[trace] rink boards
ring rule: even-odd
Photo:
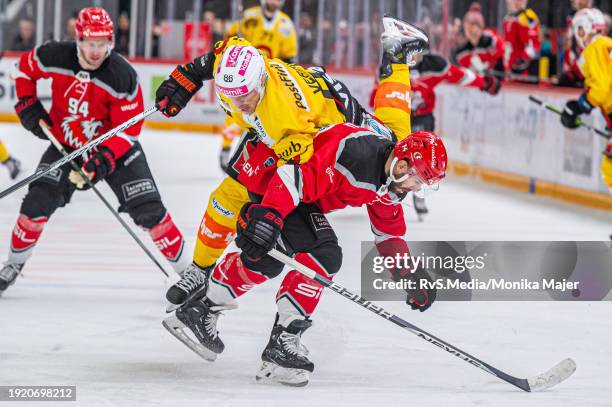
[[[474,175],[485,181],[497,183],[527,192],[546,195],[602,209],[612,210],[612,200],[601,178],[599,168],[604,142],[602,138],[584,129],[567,130],[560,124],[558,116],[528,101],[528,95],[534,95],[552,104],[562,107],[568,99],[578,97],[580,90],[514,85],[506,86],[500,94],[494,97],[474,89],[442,84],[437,88],[436,127],[446,143],[451,161],[451,171],[460,175]],[[217,106],[211,82],[207,82],[194,99],[177,117],[168,120],[158,113],[146,122],[147,126],[159,129],[218,132],[223,124],[224,114]],[[145,98],[145,106],[153,103],[155,89],[174,67],[176,63],[134,61]],[[14,87],[10,78],[10,72],[18,58],[14,54],[0,59],[0,120],[15,121],[13,106],[16,102]],[[332,72],[339,79],[346,83],[356,98],[367,107],[374,82],[373,74],[368,72]],[[605,128],[603,117],[596,110],[585,121],[600,128]],[[40,81],[39,94],[43,99],[50,94],[50,84]]]

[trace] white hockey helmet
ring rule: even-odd
[[[243,96],[255,90],[262,96],[267,78],[264,58],[258,50],[251,46],[230,46],[223,52],[222,57],[215,74],[215,87],[217,92],[222,95],[232,98]]]
[[[572,20],[572,30],[575,38],[579,46],[583,48],[587,45],[585,41],[590,34],[601,33],[605,30],[605,20],[602,12],[597,9],[586,8],[578,11],[576,13]]]

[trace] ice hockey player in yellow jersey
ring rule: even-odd
[[[287,62],[293,62],[298,52],[297,36],[294,25],[290,17],[281,10],[284,4],[284,0],[261,0],[261,5],[249,8],[244,11],[241,19],[231,26],[227,34],[227,38],[235,36],[243,38],[269,58],[277,58]],[[227,166],[232,143],[242,132],[239,126],[228,116],[222,131],[222,148],[219,156],[220,166],[224,171]]]
[[[156,91],[156,102],[166,99],[170,102],[161,112],[172,117],[183,108],[205,80],[214,80],[219,103],[245,133],[231,159],[227,171],[228,175],[211,195],[206,212],[200,225],[192,266],[185,271],[182,277],[198,276],[186,287],[196,283],[215,262],[234,238],[237,217],[243,205],[249,201],[248,193],[240,183],[243,179],[251,182],[257,178],[257,172],[270,165],[280,165],[289,160],[303,163],[311,157],[313,152],[313,139],[322,127],[347,122],[371,129],[378,133],[401,139],[409,135],[410,105],[393,106],[384,105],[381,113],[390,121],[388,126],[364,110],[342,82],[333,79],[321,68],[308,69],[264,56],[244,39],[233,37],[215,45],[215,51],[196,58],[191,64],[178,66]],[[407,62],[415,52],[419,52],[428,47],[427,36],[416,27],[391,18],[385,18],[384,49],[383,65],[388,69],[387,81],[408,81]],[[276,162],[250,166],[244,164],[244,157],[253,157],[261,145],[273,149],[277,157]],[[409,81],[403,88],[409,90]],[[175,303],[182,303],[184,296]]]
[[[583,9],[577,12],[572,22],[572,30],[579,45],[584,48],[579,62],[579,66],[584,76],[584,86],[585,90],[578,100],[571,100],[567,102],[561,118],[562,124],[570,129],[578,127],[576,121],[581,114],[588,114],[595,108],[599,109],[606,119],[608,131],[612,134],[612,39],[604,34],[606,26],[603,14],[598,9]],[[612,192],[612,138],[604,150],[601,169],[603,180]]]
[[[11,179],[15,179],[21,171],[21,166],[19,161],[11,156],[1,139],[0,142],[0,164],[4,165],[7,169],[9,171],[9,175]]]
[[[284,0],[261,0],[261,6],[252,7],[245,10],[241,19],[230,27],[227,37],[238,36],[244,38],[269,58],[277,58],[287,62],[294,62],[298,49],[296,30],[290,17],[281,10],[284,4]]]

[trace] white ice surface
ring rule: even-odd
[[[300,389],[258,384],[254,378],[275,314],[274,298],[280,279],[268,282],[239,300],[240,308],[223,316],[218,324],[227,349],[214,364],[205,363],[162,329],[164,278],[90,192],[76,193],[71,204],[55,213],[21,279],[0,298],[0,385],[77,385],[78,406],[339,406],[582,406],[612,406],[611,303],[438,302],[424,314],[409,311],[402,303],[384,303],[386,307],[419,326],[511,374],[526,378],[542,372],[569,355],[575,359],[579,368],[572,378],[547,392],[527,394],[471,366],[332,293],[326,292],[316,313],[314,326],[303,336],[317,367],[308,386]],[[612,230],[610,214],[451,177],[428,202],[431,213],[423,224],[408,210],[410,240],[605,240]],[[208,195],[222,177],[217,165],[218,138],[179,133],[146,131],[141,138],[165,203],[192,245]],[[370,239],[369,225],[363,209],[348,209],[330,216],[345,252],[345,260],[336,282],[359,291],[359,241]],[[0,125],[0,136],[31,174],[45,145],[16,125]],[[0,200],[0,256],[5,256],[24,190]],[[11,184],[4,170],[0,167],[0,189]],[[145,232],[137,231],[149,247],[153,247]],[[102,190],[114,203],[114,197],[105,185]],[[40,406],[57,403],[35,403]]]

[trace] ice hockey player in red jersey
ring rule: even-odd
[[[340,124],[323,129],[314,140],[315,153],[308,162],[300,164],[289,163],[279,167],[273,166],[265,173],[266,189],[249,192],[264,196],[256,203],[247,203],[239,215],[236,243],[243,252],[230,252],[213,269],[202,300],[188,302],[177,311],[176,316],[164,321],[172,333],[204,357],[212,360],[225,349],[216,328],[220,310],[236,308],[235,300],[255,286],[279,275],[285,265],[266,254],[275,246],[293,256],[298,261],[330,279],[339,271],[342,260],[342,251],[334,230],[324,214],[347,207],[366,207],[379,252],[385,256],[409,253],[404,237],[406,227],[401,201],[408,192],[432,186],[444,179],[447,162],[446,150],[440,138],[431,132],[421,131],[413,133],[401,141],[351,124]],[[302,333],[312,325],[311,316],[319,301],[323,287],[294,270],[286,275],[277,293],[277,314],[269,341],[262,355],[262,364],[256,376],[258,380],[272,381],[294,386],[306,385],[314,366],[301,339]],[[413,309],[423,311],[430,307],[436,296],[436,289],[418,287],[407,291],[407,302]],[[392,277],[397,281],[404,279],[431,280],[427,272],[420,270],[392,270]],[[185,324],[197,337],[201,344],[188,344],[183,331]],[[270,156],[274,162],[274,152],[270,149]]]
[[[485,22],[478,3],[473,3],[470,7],[469,11],[463,16],[463,30],[467,40],[465,44],[454,51],[455,61],[461,66],[470,69],[479,74],[485,74],[492,71],[497,72],[503,72],[504,41],[492,31],[485,29]]]
[[[537,16],[531,8],[527,8],[527,0],[507,0],[507,4],[509,13],[504,18],[503,22],[504,32],[505,50],[504,61],[505,71],[517,74],[528,74],[534,76],[538,76],[538,64],[540,49],[540,24]]]
[[[435,131],[435,120],[434,113],[436,100],[435,87],[443,82],[478,88],[482,91],[495,96],[500,90],[501,82],[497,77],[490,75],[483,76],[475,73],[468,69],[454,65],[440,55],[434,54],[416,55],[416,65],[410,69],[411,93],[411,123],[413,131],[424,130]],[[413,203],[418,216],[421,220],[428,211],[424,197],[413,194]]]
[[[22,125],[39,138],[48,140],[38,122],[42,120],[67,150],[74,150],[143,111],[143,98],[136,72],[125,59],[113,51],[114,37],[113,23],[105,9],[92,7],[81,10],[76,21],[77,42],[47,42],[22,55],[18,63],[15,78],[18,101],[15,108]],[[143,124],[139,123],[100,144],[82,163],[82,168],[94,183],[104,179],[108,183],[120,202],[120,210],[128,213],[137,225],[147,230],[162,254],[179,270],[185,266],[180,261],[185,240],[161,201],[161,197],[148,165],[145,155],[137,139]],[[47,222],[56,209],[68,204],[75,190],[88,188],[83,179],[67,164],[31,183],[24,199],[12,234],[8,260],[0,271],[0,293],[15,281],[32,252]],[[44,78],[52,79],[52,105],[48,113],[37,97],[36,82]],[[39,167],[47,166],[63,157],[52,144],[42,154]]]

